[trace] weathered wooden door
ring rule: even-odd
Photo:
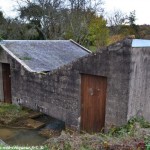
[[[97,76],[82,74],[81,77],[81,130],[88,132],[98,132],[102,130],[104,126],[105,122],[105,110],[106,94],[107,82],[107,78],[105,77]]]
[[[3,62],[2,66],[2,70],[3,80],[3,84],[4,98],[4,102],[9,103],[13,102],[11,100],[11,82],[10,69],[10,65],[8,64],[4,64]]]

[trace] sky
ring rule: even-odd
[[[135,10],[136,14],[136,19],[137,17],[136,24],[150,24],[150,0],[103,0],[104,4],[103,6],[105,10],[106,14],[108,14],[114,11],[115,10],[120,10],[128,15],[130,14],[128,13]],[[6,16],[11,17],[12,17],[16,16],[16,12],[14,11],[15,1],[17,0],[0,0],[0,9],[4,11]]]
[[[129,16],[129,12],[130,12],[135,10],[136,14],[136,19],[137,17],[136,23],[139,24],[150,24],[150,0],[104,0],[104,7],[107,12],[111,12],[116,9],[117,11],[118,9],[121,10],[123,12],[128,14]]]

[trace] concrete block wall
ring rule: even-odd
[[[129,91],[130,91],[129,95],[128,112],[128,119],[134,116],[143,116],[146,120],[150,121],[150,48],[146,47],[148,48],[132,48],[131,53],[132,53],[131,62],[131,70]]]

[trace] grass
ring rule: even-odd
[[[28,113],[28,112],[24,110],[19,106],[11,104],[4,103],[0,103],[0,124],[5,125],[7,125],[18,119],[27,115]]]
[[[91,52],[96,52],[96,46],[89,46],[89,50],[93,51]]]
[[[22,60],[32,60],[32,58],[30,57],[26,57],[28,56],[20,58]]]

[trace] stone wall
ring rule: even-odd
[[[41,73],[39,74],[35,73],[31,73],[25,70],[17,64],[15,64],[16,68],[12,70],[12,89],[13,101],[27,107],[38,110],[51,116],[66,122],[66,124],[71,124],[75,126],[78,126],[78,122],[79,110],[78,112],[79,105],[78,100],[79,102],[78,96],[79,98],[79,83],[80,85],[78,78],[79,74],[74,74],[74,72],[70,72],[69,75],[66,70],[59,71],[52,74],[48,74]]]
[[[106,126],[115,125],[119,125],[124,124],[127,120],[127,111],[129,87],[130,59],[130,55],[129,46],[125,43],[120,43],[119,45],[115,45],[111,47],[105,49],[101,52],[94,53],[82,58],[77,61],[56,70],[50,73],[40,73],[40,74],[28,72],[19,64],[14,60],[11,61],[12,83],[12,90],[13,100],[15,103],[19,103],[25,106],[29,107],[33,109],[38,109],[43,112],[51,116],[66,122],[66,124],[78,127],[80,126],[80,111],[81,79],[81,73],[87,74],[103,76],[107,77],[108,84],[107,87],[106,113]]]
[[[131,52],[130,54],[131,46],[131,40],[126,40],[124,41],[116,44],[108,47],[108,48],[103,50],[103,51],[92,54],[78,61],[74,66],[76,70],[79,70],[79,73],[89,74],[94,75],[103,76],[107,77],[107,91],[106,106],[105,127],[108,127],[112,125],[121,125],[127,122],[128,101],[129,95],[129,88],[130,70],[130,66]]]
[[[127,122],[127,117],[128,106],[129,90],[130,66],[130,60],[131,56],[130,52],[131,40],[127,40],[106,48],[99,52],[91,54],[83,58],[77,59],[79,60],[68,65],[62,67],[49,73],[35,73],[27,71],[24,67],[13,58],[10,60],[11,68],[12,92],[12,96],[13,102],[34,109],[39,110],[51,116],[66,122],[67,125],[71,125],[73,127],[80,128],[80,96],[82,91],[81,86],[81,74],[89,74],[94,75],[103,76],[107,77],[107,88],[106,111],[105,121],[106,123],[106,127],[113,125],[121,125]]]
[[[0,63],[9,63],[10,59],[9,55],[6,54],[6,53],[0,45]]]

